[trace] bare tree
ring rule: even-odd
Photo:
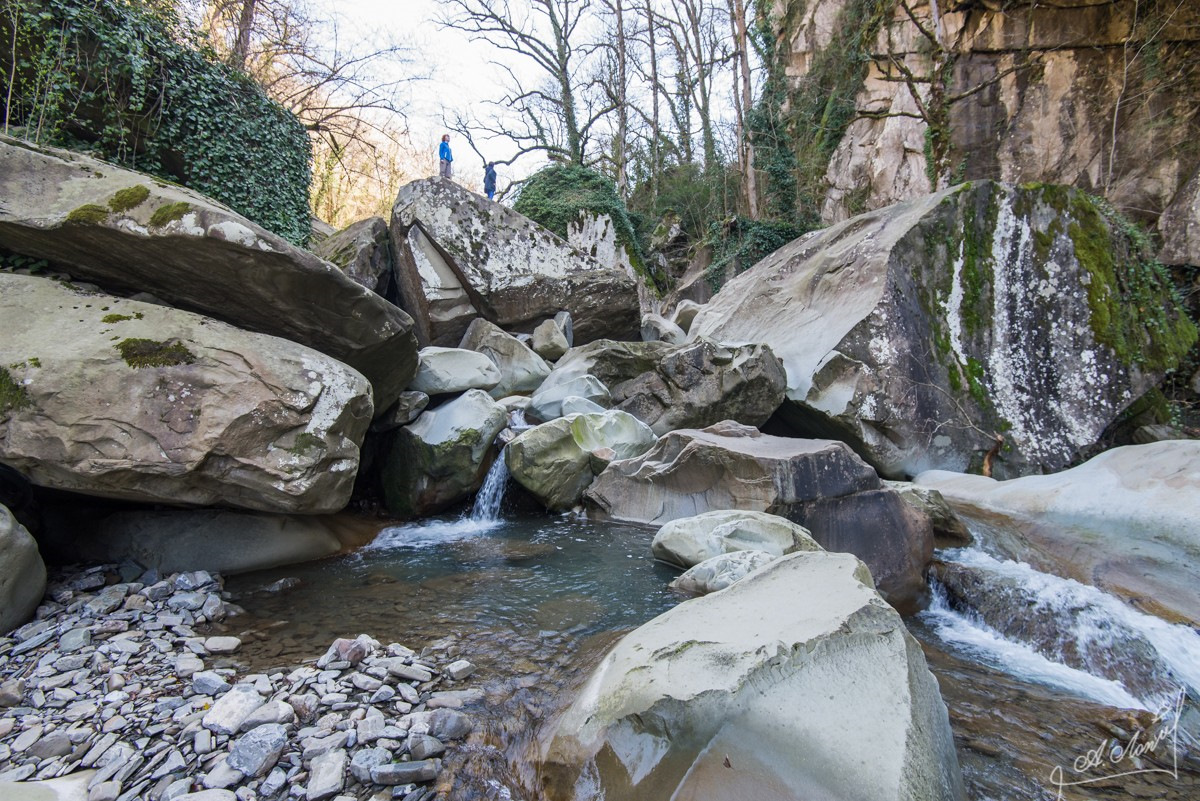
[[[583,64],[598,48],[584,25],[590,0],[529,0],[527,7],[516,7],[508,0],[445,0],[451,10],[439,20],[443,26],[466,32],[472,39],[485,41],[492,47],[521,56],[539,72],[541,81],[532,87],[523,84],[511,67],[492,62],[509,77],[510,91],[501,104],[510,108],[522,127],[518,130],[503,130],[504,126],[493,124],[489,132],[508,136],[518,143],[520,152],[543,151],[553,157],[579,164],[587,163],[588,145],[597,123],[615,108],[614,104],[585,97],[587,86],[581,79]]]
[[[757,182],[755,172],[755,153],[752,133],[746,125],[746,115],[753,105],[752,79],[749,55],[750,44],[748,35],[744,0],[727,0],[734,44],[735,68],[733,97],[737,123],[736,139],[739,147],[739,159],[742,181],[742,190],[747,206],[748,216],[752,219],[759,219]]]
[[[718,68],[729,60],[728,42],[720,31],[722,8],[711,0],[677,0],[671,5],[672,13],[669,28],[681,76],[678,91],[687,93],[686,106],[689,118],[686,125],[690,130],[690,112],[694,110],[699,119],[703,162],[706,169],[712,169],[720,162],[714,129],[713,89],[714,77]],[[678,104],[681,110],[686,104]]]

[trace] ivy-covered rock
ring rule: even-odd
[[[73,277],[118,290],[147,292],[175,306],[205,313],[239,327],[289,339],[345,362],[371,380],[376,408],[383,411],[400,395],[415,372],[417,357],[411,320],[403,311],[341,273],[337,268],[200,194],[75,153],[39,147],[0,134],[0,248],[53,261]]]
[[[294,115],[270,99],[252,79],[220,62],[174,10],[178,4],[121,0],[13,0],[7,3],[0,29],[6,46],[0,48],[0,64],[9,90],[3,110],[8,127],[22,127],[45,143],[85,149],[99,157],[186,186],[217,200],[290,242],[303,245],[309,234],[310,145],[306,129]]]
[[[606,265],[627,264],[634,273],[641,276],[658,292],[666,287],[657,285],[663,279],[649,270],[643,249],[625,206],[611,180],[585,167],[575,164],[555,164],[541,170],[524,182],[514,206],[515,210],[571,242]]]
[[[359,448],[372,415],[370,387],[360,373],[314,350],[279,338],[247,332],[193,313],[81,290],[44,278],[0,273],[0,315],[5,333],[0,339],[0,373],[21,390],[20,402],[0,409],[0,461],[19,470],[37,485],[92,495],[151,503],[227,506],[262,511],[314,514],[339,511],[348,502],[359,463]]]
[[[414,317],[422,344],[456,346],[472,320],[479,316],[510,331],[528,332],[565,309],[572,317],[576,340],[586,342],[602,337],[625,338],[636,336],[639,326],[639,306],[635,281],[620,268],[609,268],[570,247],[565,241],[522,215],[472,193],[448,180],[430,179],[411,182],[398,192],[390,226],[397,260],[396,271],[403,306]]]
[[[1164,270],[1137,251],[1120,225],[1083,193],[1060,186],[1001,184],[984,180],[862,215],[789,244],[725,286],[695,317],[689,335],[722,341],[765,342],[782,359],[787,372],[787,400],[780,412],[801,434],[842,438],[886,476],[900,478],[928,468],[979,470],[987,458],[997,478],[1062,469],[1093,443],[1118,414],[1177,364],[1196,339],[1196,330],[1181,310]]]

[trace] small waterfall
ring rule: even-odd
[[[490,523],[498,521],[500,508],[509,476],[503,448],[496,458],[475,498],[474,504],[469,516],[470,521],[480,523]]]
[[[1200,635],[1187,626],[1172,624],[1139,611],[1095,587],[1035,570],[1025,563],[997,558],[976,547],[943,551],[945,585],[934,583],[934,603],[921,616],[942,640],[970,650],[985,662],[1021,677],[1066,689],[1105,704],[1128,708],[1155,709],[1181,687],[1193,694],[1200,694]]]

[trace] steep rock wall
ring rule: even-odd
[[[1105,197],[1127,214],[1152,225],[1172,206],[1176,217],[1194,207],[1185,189],[1200,162],[1200,5],[1178,0],[1017,2],[898,0],[874,41],[865,80],[855,100],[857,119],[851,122],[830,160],[822,218],[828,223],[924,194],[959,180],[988,178],[1018,183],[1029,181],[1069,184]],[[792,85],[798,86],[837,28],[854,22],[844,13],[854,0],[781,0],[772,7],[779,52]],[[1200,244],[1182,239],[1178,222],[1161,257],[1169,263],[1193,263]],[[949,134],[938,144],[939,130]]]

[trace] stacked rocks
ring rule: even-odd
[[[285,673],[239,675],[229,656],[242,646],[239,637],[205,636],[194,627],[240,612],[221,590],[220,578],[202,571],[109,584],[117,568],[102,565],[54,582],[34,621],[0,639],[0,783],[41,781],[89,769],[88,801],[169,801],[199,797],[207,801],[271,799],[431,799],[447,744],[467,737],[474,724],[458,707],[483,695],[477,690],[441,689],[470,675],[475,668],[463,659],[439,669],[400,644],[383,645],[366,635],[336,640],[316,662]]]

